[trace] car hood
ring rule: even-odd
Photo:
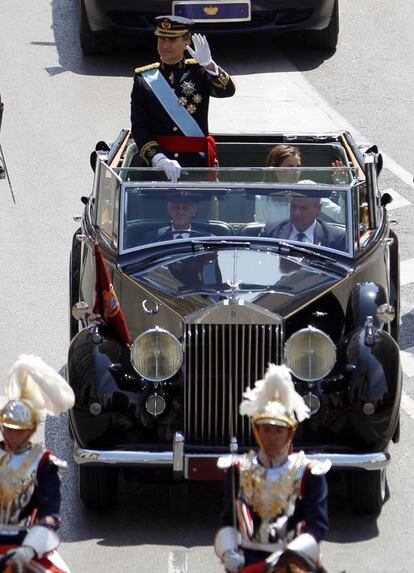
[[[332,263],[324,265],[320,260],[299,256],[283,255],[267,249],[218,249],[212,251],[179,255],[158,261],[142,270],[128,273],[133,280],[142,285],[155,296],[162,299],[184,315],[223,300],[239,304],[252,303],[282,316],[286,316],[302,305],[329,290],[345,276],[343,267],[335,267]]]

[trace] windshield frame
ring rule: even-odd
[[[202,195],[204,193],[214,195],[238,193],[246,193],[250,195],[269,195],[302,196],[317,195],[321,196],[336,192],[341,192],[345,194],[345,205],[347,220],[346,228],[347,234],[346,238],[348,251],[342,251],[319,245],[308,245],[311,247],[350,258],[354,257],[355,244],[354,239],[354,226],[352,222],[352,189],[359,182],[354,176],[352,181],[346,184],[320,183],[315,184],[297,183],[262,182],[235,182],[215,180],[206,182],[190,181],[179,181],[175,183],[168,181],[123,181],[120,188],[119,231],[118,251],[120,255],[130,254],[136,251],[142,252],[148,247],[160,246],[167,244],[171,245],[172,240],[147,243],[129,248],[124,248],[124,221],[127,215],[126,210],[127,196],[133,190],[144,193],[186,194],[191,188],[192,194]],[[222,240],[227,241],[242,241],[273,245],[286,240],[272,237],[234,235],[218,235],[202,237],[202,242]],[[225,168],[225,172],[248,172],[255,171],[262,172],[267,170],[262,168]],[[188,172],[208,172],[215,171],[208,168],[187,169]],[[159,171],[151,168],[134,168],[138,171],[153,172]],[[332,172],[332,168],[312,168],[312,172],[317,170]],[[173,243],[188,242],[190,238],[175,239]],[[298,241],[287,240],[296,246]],[[116,169],[118,173],[126,168]],[[349,169],[349,173],[354,173],[354,169]],[[299,245],[306,247],[306,243]]]

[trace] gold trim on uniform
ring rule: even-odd
[[[150,165],[152,157],[158,152],[159,146],[157,142],[155,141],[150,141],[145,144],[141,147],[139,155],[148,165]]]
[[[223,70],[221,70],[218,77],[211,83],[217,87],[226,87],[230,80],[230,77],[228,73]]]
[[[145,71],[158,68],[160,65],[159,61],[155,63],[146,65],[135,69],[135,73],[141,73]]]
[[[288,468],[275,481],[267,479],[267,474],[268,470],[262,466],[252,464],[255,459],[248,455],[242,461],[240,465],[240,481],[242,494],[249,506],[253,508],[254,512],[264,519],[268,519],[282,514],[290,504],[292,496],[298,488],[298,470],[301,466],[303,462],[304,456],[303,452],[299,452],[293,462],[289,464]]]
[[[185,59],[185,64],[198,64],[198,63],[195,59],[191,58],[192,59]]]

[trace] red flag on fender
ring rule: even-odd
[[[130,335],[124,315],[111,281],[109,273],[98,244],[96,243],[94,248],[96,271],[95,300],[93,312],[100,315],[104,321],[106,325],[112,329],[115,336],[119,338],[128,346],[130,346]]]

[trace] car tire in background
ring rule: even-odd
[[[339,0],[335,0],[333,9],[329,25],[324,30],[309,30],[304,32],[304,38],[305,46],[313,49],[328,50],[335,50],[337,46],[339,31]]]
[[[106,509],[112,504],[116,495],[119,473],[119,468],[95,467],[87,467],[83,465],[78,465],[78,483],[79,495],[86,507],[93,510]]]
[[[368,513],[379,514],[381,510],[386,497],[387,486],[386,481],[386,468],[379,470],[353,470],[348,473],[348,498],[352,509],[357,513]]]
[[[114,46],[114,37],[112,32],[107,30],[97,31],[95,32],[91,30],[89,23],[84,0],[80,0],[80,42],[82,50],[85,55],[106,55],[112,53]]]

